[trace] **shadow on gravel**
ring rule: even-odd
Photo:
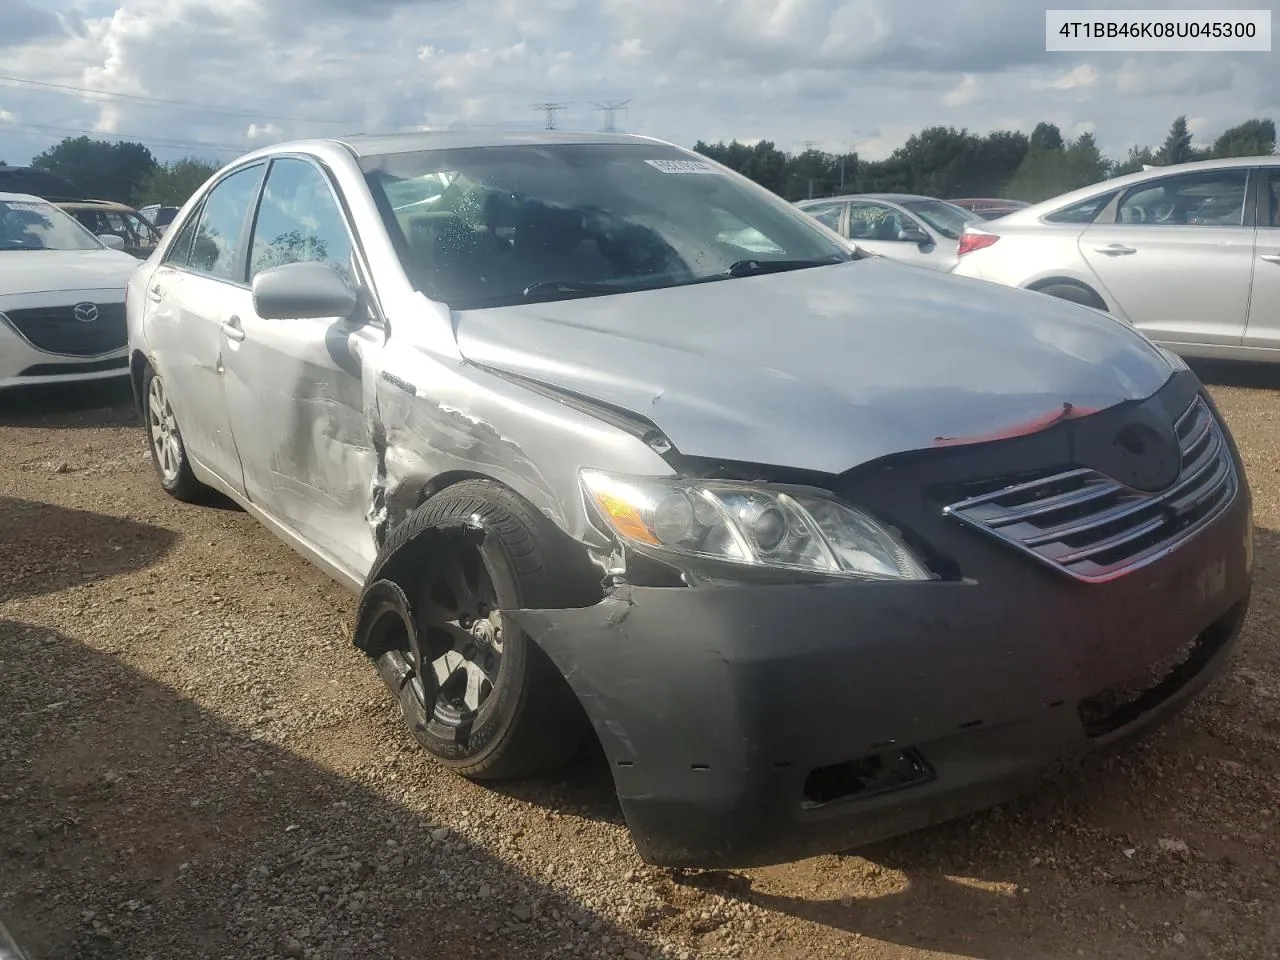
[[[1188,363],[1200,379],[1206,384],[1211,385],[1269,390],[1280,389],[1280,364],[1253,362],[1214,360],[1189,360]]]
[[[140,570],[158,561],[176,543],[177,535],[169,530],[152,525],[36,501],[0,496],[0,602],[59,591],[107,577]]]
[[[128,378],[123,377],[116,379],[64,384],[21,387],[0,391],[0,426],[52,429],[73,429],[141,426],[141,419],[133,405],[133,397]]]
[[[595,917],[580,906],[480,849],[350,781],[236,728],[120,662],[65,635],[0,618],[0,906],[13,933],[40,960],[136,960],[147,957],[358,960],[443,957],[477,960],[521,958],[655,956],[655,949],[608,924],[584,933]]]

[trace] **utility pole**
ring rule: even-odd
[[[616,132],[617,128],[615,118],[618,112],[626,113],[626,109],[631,100],[627,99],[608,100],[594,104],[595,109],[605,112],[606,118],[603,132]]]
[[[532,105],[532,109],[545,113],[546,119],[545,129],[550,130],[554,130],[557,128],[556,119],[557,112],[566,112],[569,105],[567,102],[545,102]]]

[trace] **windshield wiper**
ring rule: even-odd
[[[529,299],[543,295],[554,295],[559,294],[589,296],[619,293],[636,287],[630,285],[614,283],[562,280],[539,280],[526,287],[521,293],[524,298]]]
[[[734,278],[794,270],[846,262],[850,259],[839,255],[831,255],[826,257],[803,259],[763,260],[745,259],[734,262],[724,272],[724,276]]]

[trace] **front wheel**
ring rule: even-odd
[[[408,725],[422,746],[444,765],[469,778],[491,780],[547,774],[564,765],[580,748],[590,726],[570,687],[540,647],[498,611],[526,607],[542,608],[562,605],[555,574],[563,576],[567,565],[553,557],[547,521],[506,488],[491,481],[462,481],[421,505],[391,536],[384,550],[385,557],[426,532],[415,574],[401,578],[412,616],[411,628],[397,631],[399,642],[371,652],[378,658],[379,672],[397,694]]]
[[[193,503],[201,501],[209,490],[196,479],[190,467],[180,431],[163,382],[149,364],[143,374],[142,389],[144,400],[143,414],[145,418],[152,462],[164,491],[177,500]]]

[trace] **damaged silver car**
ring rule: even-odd
[[[636,847],[651,863],[742,867],[851,847],[990,805],[1072,758],[1126,738],[1179,707],[1223,667],[1238,639],[1252,580],[1251,504],[1242,463],[1213,402],[1187,367],[1128,326],[1080,305],[870,258],[768,191],[693,153],[655,140],[618,135],[442,133],[287,143],[248,155],[224,168],[188,202],[128,288],[132,377],[161,485],[182,501],[221,491],[361,597],[355,640],[376,666],[420,743],[444,764],[474,779],[524,776],[556,770],[592,735],[603,746]]]

